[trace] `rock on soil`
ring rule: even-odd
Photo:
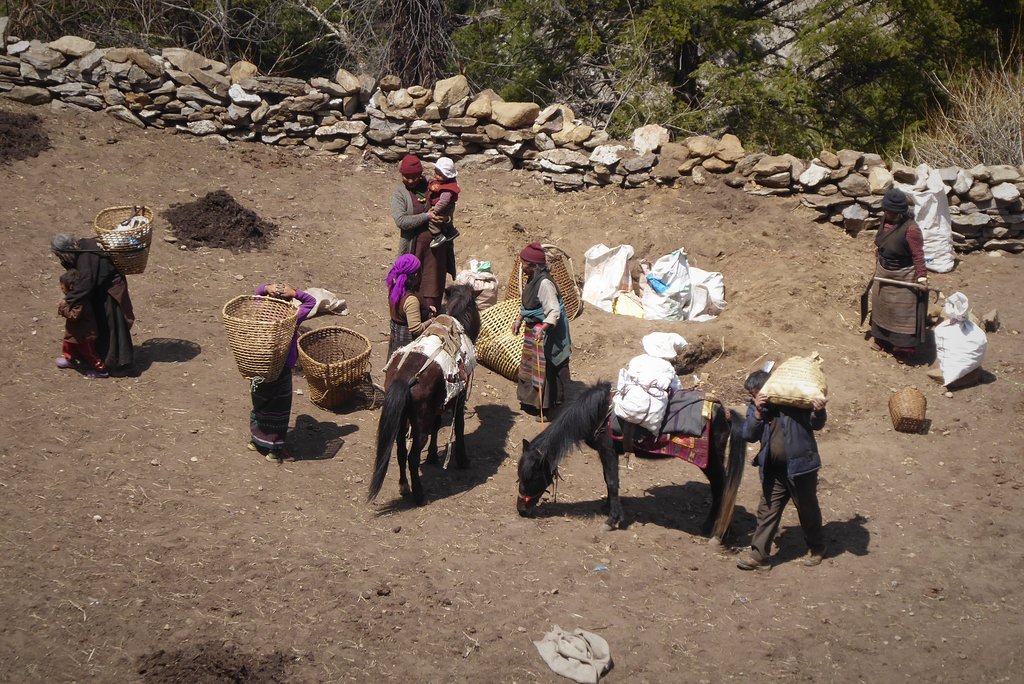
[[[192,203],[172,205],[163,215],[180,241],[188,247],[208,246],[229,249],[234,252],[254,249],[261,250],[267,248],[278,229],[277,225],[261,218],[252,211],[242,206],[227,192],[220,190],[210,193]]]
[[[30,114],[22,114],[0,111],[0,165],[37,156],[41,152],[51,148],[49,139],[42,127],[40,120],[37,116]]]

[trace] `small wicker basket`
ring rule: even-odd
[[[264,296],[242,295],[231,300],[224,306],[222,313],[229,344],[239,371],[246,378],[261,378],[267,381],[276,380],[282,372],[298,323],[298,310],[286,301]]]
[[[523,347],[523,336],[513,334],[511,329],[520,313],[520,299],[505,299],[485,310],[481,315],[481,331],[475,346],[477,358],[483,365],[506,378],[514,381],[518,379]]]
[[[894,429],[900,432],[911,433],[921,433],[927,428],[926,411],[927,402],[925,396],[915,387],[905,387],[892,394],[889,399],[888,408]]]
[[[132,275],[144,273],[147,264],[152,240],[153,211],[148,207],[124,206],[106,208],[98,214],[94,221],[98,242],[106,250],[114,264],[123,275]],[[147,225],[131,230],[117,230],[118,224],[134,216],[142,216],[148,220]]]
[[[543,244],[550,273],[562,297],[569,319],[573,320],[581,313],[583,306],[583,301],[572,270],[572,259],[560,248],[551,244]],[[508,282],[505,295],[505,300],[521,299],[522,286],[526,283],[520,259],[517,255]]]
[[[369,358],[372,344],[365,336],[343,327],[327,326],[303,334],[298,341],[298,352],[309,387],[311,401],[322,408],[333,410],[353,398],[365,383],[369,374]]]

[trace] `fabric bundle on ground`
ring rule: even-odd
[[[581,684],[596,684],[612,667],[612,661],[607,641],[599,635],[580,629],[568,633],[557,625],[553,625],[552,630],[546,633],[542,639],[533,642],[541,657],[554,672]]]
[[[957,291],[947,299],[944,305],[945,320],[934,328],[934,333],[937,359],[943,376],[943,384],[947,386],[966,376],[981,366],[987,347],[987,336],[981,328],[969,320],[969,301],[963,293]]]

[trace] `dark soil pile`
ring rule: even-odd
[[[37,116],[30,114],[22,114],[0,111],[0,164],[16,161],[38,156],[41,152],[52,148],[49,139],[42,127],[41,121]]]
[[[198,644],[190,649],[172,652],[161,650],[140,658],[138,662],[138,673],[143,681],[149,684],[167,684],[185,682],[196,684],[262,684],[283,683],[289,681],[289,670],[292,660],[284,654],[277,652],[264,657],[242,653],[229,644]]]
[[[262,219],[252,211],[243,207],[227,192],[221,190],[209,193],[195,202],[173,205],[161,215],[169,222],[176,237],[189,248],[202,246],[224,248],[234,251],[257,249],[266,249],[278,229],[278,225]]]

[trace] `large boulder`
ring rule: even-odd
[[[360,79],[350,72],[340,67],[336,73],[334,80],[346,96],[354,95],[359,93],[361,89]]]
[[[470,95],[470,87],[468,81],[464,75],[459,74],[455,76],[437,81],[433,89],[434,93],[433,100],[435,104],[442,108],[447,108]]]
[[[987,167],[990,178],[990,183],[994,186],[1003,183],[1014,183],[1021,180],[1021,175],[1019,170],[1016,166],[1008,165],[990,165]]]
[[[633,131],[631,138],[632,145],[639,155],[643,156],[659,150],[661,146],[669,141],[669,134],[668,130],[657,124],[649,124],[638,128]]]
[[[48,43],[48,47],[61,53],[69,57],[76,58],[82,57],[89,53],[96,48],[96,44],[92,41],[75,36],[68,35],[56,40]]]
[[[188,72],[194,69],[202,69],[210,67],[211,61],[202,55],[186,48],[174,47],[164,48],[161,52],[161,57],[179,71]]]
[[[137,66],[149,76],[154,77],[162,75],[164,70],[161,64],[159,63],[143,50],[136,48],[114,48],[107,51],[104,56],[105,60],[113,64],[122,64],[131,63]]]
[[[105,109],[106,113],[119,120],[130,124],[143,129],[146,125],[139,119],[126,107],[122,105],[115,105]]]
[[[818,160],[825,166],[831,169],[836,169],[840,167],[841,162],[838,156],[834,153],[828,150],[822,150],[818,156]]]
[[[258,95],[247,93],[239,84],[234,84],[229,87],[228,95],[234,104],[244,107],[253,108],[258,106],[262,100]]]
[[[765,156],[756,163],[751,172],[758,176],[769,176],[783,172],[790,173],[792,165],[791,160],[784,156]]]
[[[553,133],[551,137],[557,145],[579,145],[588,139],[593,134],[593,128],[588,125],[577,125],[571,122],[567,122],[560,131]]]
[[[258,75],[258,67],[253,63],[243,60],[238,60],[230,67],[229,74],[229,80],[230,84],[238,84],[247,79],[252,78]]]
[[[575,117],[574,113],[569,107],[559,104],[552,104],[541,110],[532,126],[532,130],[536,133],[543,132],[549,134],[553,134],[561,131],[566,124],[571,124]]]
[[[838,184],[841,193],[849,197],[859,197],[873,194],[868,179],[858,173],[852,173],[841,180]]]
[[[30,86],[16,86],[2,95],[9,99],[31,105],[40,105],[45,104],[51,101],[52,97],[51,93],[45,88]]]
[[[692,156],[703,158],[709,157],[715,154],[718,149],[718,142],[710,136],[704,135],[687,137],[682,143],[689,149]]]
[[[227,97],[229,89],[232,85],[228,78],[212,71],[196,69],[189,72],[194,81],[213,94],[221,98]]]
[[[496,101],[499,102],[503,101],[501,97],[491,89],[486,89],[481,92],[468,105],[464,115],[481,119],[486,119],[491,117],[492,103]]]
[[[239,84],[248,92],[261,95],[300,96],[304,95],[310,91],[310,87],[308,83],[300,79],[295,78],[281,77],[258,76],[253,78],[247,79]]]
[[[491,119],[505,128],[524,128],[532,125],[540,112],[540,108],[536,103],[520,102],[492,102]]]
[[[59,52],[38,41],[32,40],[27,50],[23,51],[19,56],[22,61],[27,63],[37,69],[49,71],[55,69],[63,64],[67,59],[63,53]]]
[[[802,174],[798,178],[798,182],[806,188],[815,188],[830,176],[830,169],[816,162],[812,162]]]
[[[738,137],[732,134],[725,134],[718,143],[714,155],[719,159],[726,162],[731,162],[734,164],[743,158],[746,153]]]
[[[399,76],[392,74],[388,74],[381,77],[378,83],[378,86],[383,93],[387,93],[401,88],[401,80]]]
[[[867,178],[871,194],[876,195],[883,195],[893,186],[893,175],[883,166],[871,166]]]
[[[993,198],[998,201],[1004,203],[1009,203],[1016,202],[1021,196],[1020,190],[1013,184],[1008,182],[1003,182],[991,187],[991,193]]]
[[[584,168],[589,167],[589,161],[587,155],[577,151],[560,148],[544,151],[539,154],[541,159],[556,165]]]
[[[917,178],[916,170],[912,167],[894,162],[891,169],[894,180],[901,183],[915,183]]]
[[[863,157],[863,153],[858,151],[847,149],[843,149],[838,152],[837,155],[841,166],[849,168],[855,168],[860,162]]]
[[[706,158],[700,163],[700,167],[712,173],[718,174],[727,173],[735,168],[735,162],[729,161],[722,159],[716,155],[711,157]]]

